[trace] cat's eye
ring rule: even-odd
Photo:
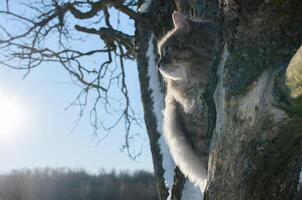
[[[172,57],[176,59],[181,59],[182,58],[181,51],[177,50],[173,52],[173,56]]]
[[[167,47],[162,47],[160,50],[160,54],[161,56],[165,56],[168,51],[167,52]]]
[[[169,47],[171,46],[166,46],[165,49],[165,54],[169,53],[171,48]]]
[[[185,50],[191,49],[187,46],[182,44],[178,46],[178,49]]]

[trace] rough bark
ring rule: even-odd
[[[152,33],[159,38],[171,28],[171,15],[173,10],[178,10],[193,18],[202,18],[216,21],[220,29],[213,57],[215,58],[210,74],[210,79],[204,96],[208,111],[207,130],[212,137],[211,141],[209,167],[208,171],[209,179],[204,198],[208,200],[231,199],[253,200],[282,199],[294,199],[296,193],[299,173],[301,168],[302,134],[302,115],[301,72],[302,66],[296,62],[287,68],[291,59],[297,51],[302,42],[301,19],[302,2],[293,0],[287,1],[277,0],[241,1],[231,0],[185,1],[181,0],[167,1],[154,0],[148,13],[142,15],[144,19],[136,23],[137,51],[137,57],[142,96],[145,112],[145,119],[150,141],[155,173],[161,199],[167,199],[168,193],[163,176],[162,158],[158,141],[160,135],[156,129],[156,121],[153,111],[153,103],[147,75],[147,60],[146,55],[148,39]],[[181,198],[185,177],[176,169],[171,198],[177,200]]]
[[[291,59],[301,44],[302,40],[302,33],[300,27],[302,20],[299,15],[302,5],[300,1],[237,1],[225,0],[221,2],[221,45],[225,46],[223,52],[219,58],[219,63],[217,73],[218,80],[214,95],[217,113],[216,125],[213,132],[209,165],[209,179],[205,199],[259,200],[278,199],[294,199],[296,193],[301,163],[302,143],[301,82],[301,64],[291,65],[286,69]],[[289,76],[290,72],[295,73],[295,78]]]

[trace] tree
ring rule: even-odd
[[[139,200],[143,199],[150,200],[155,200],[159,199],[156,193],[156,188],[153,174],[149,172],[139,171],[130,174],[127,172],[119,172],[118,174],[114,172],[109,173],[101,172],[96,175],[89,174],[82,170],[74,170],[62,168],[56,169],[44,168],[46,169],[25,170],[15,171],[9,174],[0,175],[0,200],[43,200],[54,199],[59,200],[72,199],[76,200],[113,199],[121,200],[126,199]]]
[[[201,18],[215,21],[220,29],[213,55],[214,61],[211,67],[211,77],[204,96],[208,119],[205,129],[208,131],[211,141],[208,170],[208,182],[204,197],[205,200],[236,199],[294,199],[296,192],[301,164],[302,100],[302,66],[301,62],[302,50],[297,50],[302,43],[301,16],[302,2],[295,0],[261,0],[257,1],[217,0],[190,1],[178,0],[141,0],[55,1],[48,0],[25,5],[37,14],[29,17],[13,12],[9,0],[6,7],[0,13],[26,25],[22,34],[12,35],[6,27],[2,27],[0,44],[3,52],[5,48],[12,58],[22,60],[23,67],[17,67],[2,61],[3,64],[13,68],[30,70],[45,62],[53,61],[61,64],[83,88],[77,99],[81,107],[87,104],[85,100],[89,92],[96,91],[97,97],[92,113],[94,127],[99,128],[96,106],[101,100],[107,109],[109,105],[108,93],[112,81],[120,80],[120,91],[124,98],[124,108],[117,122],[124,118],[126,130],[126,139],[125,148],[129,148],[129,133],[132,123],[138,121],[130,105],[125,78],[127,71],[124,65],[125,59],[135,59],[138,67],[146,128],[149,136],[156,180],[161,199],[167,199],[170,193],[172,199],[179,199],[183,196],[188,197],[188,192],[197,191],[183,176],[175,166],[168,152],[162,137],[162,116],[164,88],[155,66],[156,60],[156,38],[162,37],[171,27],[171,13],[176,9],[193,18]],[[63,39],[71,39],[71,31],[99,36],[105,45],[104,49],[95,49],[84,52],[67,47]],[[115,29],[110,18],[113,8],[130,18],[135,23],[135,32],[131,35]],[[81,59],[104,52],[107,56],[107,61],[95,67],[82,66]],[[57,51],[42,46],[43,42],[50,34],[58,34],[59,47]],[[118,76],[111,76],[112,68],[110,68],[114,55],[119,58]],[[88,19],[96,24],[97,28],[92,28],[83,22]],[[74,27],[68,27],[69,17],[73,18]],[[107,86],[103,85],[105,79]]]

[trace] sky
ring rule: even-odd
[[[137,161],[133,161],[127,156],[126,152],[121,152],[121,147],[124,141],[124,130],[122,126],[118,126],[104,139],[99,144],[97,138],[92,135],[93,131],[89,123],[89,118],[85,115],[78,125],[74,128],[75,122],[78,115],[78,111],[76,107],[72,107],[67,110],[65,109],[78,93],[78,89],[71,84],[62,84],[70,79],[68,74],[59,68],[51,66],[43,66],[32,71],[26,79],[23,79],[24,72],[11,70],[10,71],[2,66],[0,69],[0,98],[9,98],[21,109],[22,121],[18,128],[12,130],[8,133],[0,133],[0,172],[6,172],[12,169],[43,167],[60,167],[83,168],[91,172],[96,172],[102,168],[108,170],[114,169],[121,170],[127,169],[132,170],[139,169],[152,170],[151,158],[147,134],[144,128],[139,129],[141,137],[134,145],[143,147],[142,154]],[[139,92],[137,73],[132,73],[130,79],[136,87],[132,91]],[[132,100],[141,107],[140,99]]]
[[[121,148],[124,143],[124,128],[121,123],[114,129],[100,142],[93,134],[93,130],[90,124],[89,117],[89,113],[85,113],[79,124],[75,128],[75,123],[78,116],[79,107],[72,107],[66,110],[66,108],[78,94],[79,88],[72,84],[69,74],[59,65],[52,63],[45,63],[31,71],[27,77],[23,79],[25,72],[12,70],[0,65],[0,113],[0,134],[0,173],[6,173],[13,169],[55,167],[82,168],[92,173],[96,173],[101,170],[109,171],[113,169],[120,170],[134,170],[141,169],[152,171],[153,169],[148,138],[144,124],[140,127],[134,129],[135,133],[139,133],[139,136],[132,145],[134,149],[143,151],[141,155],[136,161],[131,160],[125,151],[121,151]],[[143,117],[142,105],[140,98],[138,76],[135,62],[126,62],[127,72],[126,80],[130,91],[131,100],[138,114]],[[99,37],[91,38],[85,42],[88,46],[99,45]],[[106,115],[106,120],[110,121],[115,118]],[[105,132],[101,131],[99,136],[103,136]],[[85,48],[82,43],[78,48]],[[124,22],[126,29],[128,29],[128,24]]]

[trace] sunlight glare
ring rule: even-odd
[[[23,127],[24,129],[25,121],[25,115],[24,110],[19,103],[16,98],[11,98],[13,97],[6,96],[0,93],[0,140],[5,139],[12,139],[18,131],[20,131]]]

